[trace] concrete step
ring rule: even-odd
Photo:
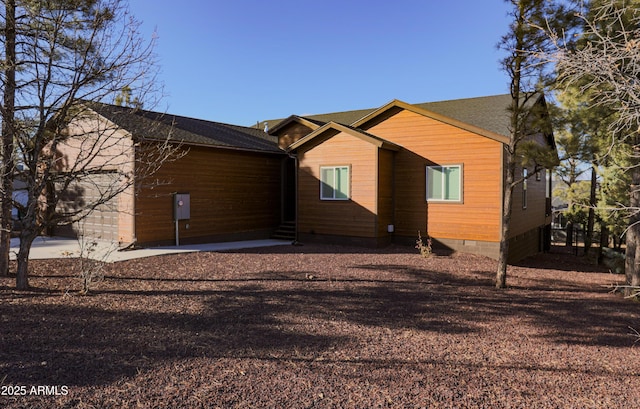
[[[277,228],[271,238],[277,239],[284,240],[289,240],[293,241],[296,237],[296,225],[294,221],[285,221]]]

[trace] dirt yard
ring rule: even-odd
[[[441,256],[423,259],[415,249],[394,247],[378,251],[353,248],[309,245],[258,249],[229,253],[196,253],[140,259],[112,264],[91,296],[76,295],[81,283],[74,276],[74,260],[32,261],[31,292],[12,291],[13,278],[0,278],[0,408],[531,408],[639,408],[640,404],[640,305],[609,292],[608,287],[624,278],[586,264],[581,258],[555,253],[540,256],[509,268],[508,290],[495,290],[493,284],[495,261],[470,255]]]

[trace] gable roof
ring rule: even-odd
[[[511,105],[512,99],[510,94],[499,95],[471,98],[415,104],[416,107],[453,119],[503,136],[510,136],[510,116],[508,111]]]
[[[509,137],[505,135],[486,129],[470,123],[423,108],[424,106],[429,107],[434,107],[430,104],[419,104],[422,106],[412,105],[398,100],[394,100],[353,123],[352,126],[359,128],[368,129],[378,118],[383,117],[388,112],[392,112],[400,110],[407,110],[436,120],[474,133],[504,143],[508,143]],[[451,111],[454,114],[466,113],[466,115],[456,115],[465,117],[472,122],[479,122],[472,119],[486,119],[480,113],[463,111],[459,108]],[[488,125],[492,125],[496,129],[501,129],[502,122],[495,118],[493,123],[490,119],[484,121]],[[502,115],[499,119],[509,119],[505,108]]]
[[[285,127],[289,124],[293,123],[297,123],[306,126],[311,129],[314,130],[318,129],[320,126],[324,125],[324,122],[317,120],[313,119],[309,119],[295,115],[291,115],[283,120],[279,120],[279,121],[275,127],[271,129],[269,129],[269,133],[275,134],[279,130]]]
[[[323,123],[327,123],[332,121],[338,123],[345,125],[350,125],[357,120],[375,110],[375,108],[371,108],[369,109],[365,109],[350,111],[330,113],[316,115],[306,116],[303,117],[309,120]]]
[[[398,151],[401,147],[391,142],[379,137],[358,129],[331,121],[290,145],[286,150],[294,150],[304,145],[323,134],[332,131],[343,132],[372,144],[380,148]]]
[[[486,130],[495,137],[495,135],[509,136],[509,116],[507,111],[511,102],[511,96],[507,94],[499,95],[461,99],[413,104],[402,103],[406,109],[419,110],[423,115],[428,110],[432,116],[437,116],[441,119],[448,118],[450,123],[471,125],[474,129]],[[389,104],[400,101],[395,100],[380,108],[374,108],[314,115],[297,116],[316,123],[325,123],[333,121],[345,125],[354,125],[362,124],[362,118],[368,117],[384,108],[390,108]],[[272,131],[278,129],[279,125],[291,117],[285,119],[269,120],[269,124],[273,124]]]
[[[164,140],[168,134],[170,140],[183,143],[187,145],[194,145],[274,153],[283,153],[278,147],[276,138],[258,129],[162,113],[100,103],[91,102],[86,104],[89,108],[125,130],[131,133],[134,138],[141,138],[151,140]]]

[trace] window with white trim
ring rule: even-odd
[[[427,201],[441,201],[462,202],[462,176],[463,172],[462,165],[449,165],[447,166],[427,166],[426,172]]]
[[[320,182],[320,196],[321,200],[348,200],[350,197],[350,166],[322,166],[320,169],[321,184]]]

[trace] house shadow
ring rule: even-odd
[[[176,282],[171,289],[123,290],[108,290],[95,293],[93,297],[145,299],[144,303],[169,297],[186,303],[184,312],[178,307],[139,310],[135,308],[107,309],[94,306],[58,303],[8,304],[2,313],[3,336],[0,340],[0,358],[5,384],[91,386],[107,384],[123,378],[133,378],[141,372],[150,372],[170,362],[195,358],[220,359],[224,358],[313,362],[337,350],[348,350],[358,346],[358,337],[342,332],[318,330],[313,323],[341,323],[374,326],[399,331],[414,329],[459,334],[473,333],[477,330],[471,316],[452,321],[448,316],[450,308],[442,301],[448,299],[446,293],[426,295],[415,284],[378,281],[349,282],[355,286],[349,289],[332,289],[329,282],[323,289],[305,288],[303,281],[283,278],[291,272],[266,271],[264,277],[279,277],[271,281],[299,281],[288,288],[278,289],[280,283],[265,287],[265,280],[229,281],[235,288],[231,290],[202,290]],[[203,310],[189,313],[190,303],[201,299]],[[435,303],[427,308],[424,304],[425,296]]]
[[[55,219],[52,225],[56,227],[51,227],[48,234],[64,237],[77,237],[79,233],[77,227],[68,221],[69,216],[77,215],[85,210],[89,204],[86,199],[87,189],[81,183],[70,184],[66,189],[56,192],[60,196],[56,202],[55,210],[55,214],[49,215]]]
[[[264,303],[258,294],[250,295],[243,291],[231,294],[207,294],[210,300],[204,313],[148,312],[105,310],[97,307],[46,304],[27,308],[23,305],[11,304],[2,310],[3,337],[0,341],[0,363],[3,369],[3,383],[15,385],[54,385],[81,386],[103,385],[127,377],[133,377],[141,371],[151,371],[164,363],[191,358],[253,358],[264,359],[297,351],[302,356],[315,356],[332,347],[345,342],[345,337],[333,335],[320,335],[283,329],[280,321],[273,317],[274,310]]]
[[[564,246],[551,246],[550,251],[525,258],[513,264],[515,266],[540,269],[548,269],[568,271],[574,271],[600,273],[609,272],[609,268],[604,265],[599,265],[588,257],[581,254],[575,254],[571,251],[567,251]]]
[[[95,386],[135,377],[141,372],[152,372],[168,363],[192,359],[245,359],[290,362],[316,362],[320,358],[329,362],[336,356],[347,356],[370,339],[361,337],[353,328],[368,328],[375,334],[392,334],[411,337],[420,332],[467,336],[489,336],[485,329],[504,319],[522,319],[524,324],[537,327],[541,337],[559,345],[571,344],[628,347],[634,343],[628,332],[633,312],[618,319],[623,304],[616,298],[567,297],[565,292],[533,295],[519,289],[496,291],[493,287],[490,272],[480,271],[464,274],[399,263],[382,264],[346,262],[344,269],[367,270],[374,273],[361,278],[356,273],[337,278],[309,277],[314,271],[297,268],[268,268],[235,278],[215,280],[166,280],[140,272],[138,278],[109,276],[114,285],[86,298],[47,302],[40,293],[33,303],[24,302],[4,303],[1,317],[0,360],[5,384]],[[104,308],[103,303],[121,302],[120,308]],[[172,265],[169,259],[162,268],[173,268],[181,264]]]

